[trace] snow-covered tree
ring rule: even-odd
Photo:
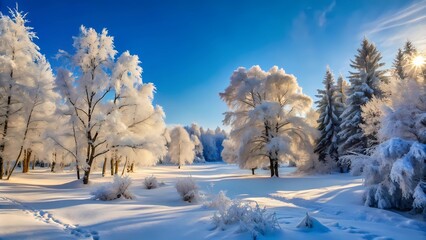
[[[374,44],[370,43],[367,39],[364,39],[354,60],[351,61],[351,66],[355,71],[350,73],[350,79],[351,85],[348,91],[349,95],[347,99],[347,107],[341,116],[342,122],[340,126],[341,129],[338,135],[340,143],[339,148],[339,155],[344,155],[356,153],[365,153],[367,148],[367,139],[362,132],[361,125],[364,121],[361,115],[361,107],[373,98],[373,96],[382,97],[383,92],[380,87],[381,84],[387,82],[384,72],[380,68],[385,64],[381,62],[381,55],[376,48]]]
[[[402,50],[400,49],[398,49],[397,55],[396,55],[394,60],[393,65],[394,74],[397,78],[402,79],[406,78],[406,75],[404,71],[404,54]]]
[[[222,161],[221,160],[221,152],[223,149],[222,144],[226,136],[226,133],[224,132],[219,128],[218,128],[214,131],[210,129],[205,130],[201,127],[201,135],[200,139],[203,146],[203,153],[204,159],[208,162]]]
[[[314,152],[318,154],[319,158],[319,161],[325,162],[329,160],[336,162],[338,161],[338,148],[337,135],[339,128],[340,123],[338,109],[336,105],[336,92],[334,84],[334,77],[330,69],[327,67],[326,73],[323,81],[324,89],[318,90],[318,95],[315,96],[320,99],[316,103],[320,116],[318,120],[318,130],[320,131],[320,135],[317,141],[316,146]]]
[[[114,57],[117,52],[114,48],[113,39],[104,28],[99,34],[94,29],[81,26],[80,35],[74,38],[74,47],[76,51],[73,56],[61,50],[61,55],[69,58],[76,74],[75,77],[69,70],[59,69],[56,81],[64,103],[60,113],[69,116],[69,125],[73,128],[75,141],[74,148],[79,151],[73,151],[56,137],[52,137],[56,144],[65,149],[76,158],[78,163],[84,171],[83,183],[88,184],[89,176],[95,159],[108,153],[116,158],[116,167],[119,157],[126,159],[125,165],[137,158],[144,160],[146,165],[151,165],[155,163],[166,153],[165,140],[162,134],[164,130],[164,114],[161,107],[152,105],[154,86],[150,84],[143,84],[141,78],[142,69],[139,65],[138,57],[125,52],[114,62]],[[114,96],[112,100],[107,99],[109,95]],[[106,161],[104,156],[104,166]]]
[[[406,78],[399,81],[393,86],[388,105],[383,107],[383,115],[381,121],[381,127],[378,134],[380,143],[374,150],[370,156],[366,156],[359,158],[355,164],[363,167],[363,174],[365,178],[365,183],[368,187],[365,194],[365,205],[383,208],[393,208],[405,210],[413,209],[422,212],[426,217],[426,161],[426,108],[424,103],[426,102],[426,90],[424,84],[413,79]]]
[[[232,144],[224,144],[226,154],[221,156],[235,156],[240,168],[251,169],[269,165],[271,170],[271,176],[278,176],[278,163],[284,161],[291,161],[297,154],[299,162],[306,158],[312,158],[313,154],[308,138],[316,133],[315,129],[307,123],[304,117],[311,109],[312,101],[309,97],[303,94],[294,76],[275,66],[265,73],[259,66],[254,66],[248,70],[241,67],[234,71],[231,77],[229,86],[220,95],[223,101],[228,105],[229,111],[225,113],[224,124],[231,126],[229,138]],[[226,149],[227,145],[235,148],[236,154],[229,154],[230,149]]]
[[[195,157],[197,161],[204,162],[205,160],[203,153],[203,145],[200,139],[201,137],[201,131],[200,126],[195,123],[192,123],[191,126],[185,126],[185,128],[190,136],[190,137],[194,144]]]
[[[30,27],[27,26],[26,14],[24,14],[17,9],[10,11],[10,16],[0,14],[0,125],[1,129],[0,148],[0,178],[2,178],[4,173],[4,162],[8,166],[6,170],[9,178],[17,165],[23,158],[23,172],[28,171],[28,167],[31,156],[42,155],[43,151],[42,136],[50,116],[55,110],[55,95],[52,90],[54,81],[50,66],[43,55],[39,52],[39,47],[32,41],[37,37]]]
[[[339,119],[344,110],[346,109],[347,93],[349,86],[348,82],[344,79],[342,75],[340,74],[337,81],[335,88],[335,95],[336,93],[335,100],[336,110],[339,117]]]
[[[179,168],[187,163],[190,164],[192,163],[195,157],[194,146],[195,148],[193,141],[191,141],[190,136],[184,128],[180,126],[175,126],[170,132],[169,154],[170,160],[172,163],[177,164]]]

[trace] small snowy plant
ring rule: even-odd
[[[270,233],[280,229],[275,213],[268,213],[265,207],[263,208],[260,207],[257,202],[246,202],[238,200],[234,200],[229,203],[226,200],[227,206],[218,208],[218,212],[216,212],[212,218],[213,223],[215,227],[224,230],[228,225],[239,224],[239,231],[244,232],[250,232],[254,240],[260,235],[266,235]]]
[[[144,180],[144,184],[147,189],[153,189],[158,187],[159,185],[158,181],[156,177],[152,175],[153,176],[146,177]]]
[[[191,202],[196,202],[200,197],[198,189],[198,186],[192,177],[184,177],[186,178],[181,178],[177,180],[176,187],[177,192],[178,192],[184,201]]]
[[[212,201],[208,201],[203,204],[207,207],[208,207],[220,210],[224,210],[228,208],[232,203],[232,200],[225,195],[227,194],[223,191],[220,191],[218,194],[213,197]]]
[[[97,200],[98,199],[104,201],[114,200],[122,197],[128,199],[133,199],[134,197],[132,193],[130,192],[129,188],[132,182],[131,178],[127,176],[121,177],[117,175],[114,178],[113,182],[105,184],[101,186],[94,190],[91,194],[93,195],[93,199]]]

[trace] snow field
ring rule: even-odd
[[[175,189],[176,179],[190,176],[195,180],[205,201],[211,201],[222,189],[229,198],[258,202],[261,208],[266,207],[268,213],[275,212],[281,230],[264,236],[260,234],[257,239],[408,239],[423,239],[426,235],[426,224],[407,213],[400,213],[363,206],[362,197],[363,187],[361,178],[339,174],[304,176],[294,174],[294,168],[281,168],[282,178],[269,178],[267,170],[257,170],[258,175],[252,176],[250,171],[240,170],[237,166],[222,164],[202,164],[183,167],[179,169],[175,166],[159,166],[141,169],[130,175],[132,182],[130,190],[135,196],[135,200],[121,199],[110,201],[92,200],[90,193],[95,188],[114,179],[110,176],[102,178],[99,173],[94,173],[88,187],[75,179],[75,172],[51,173],[46,169],[39,169],[28,174],[16,174],[15,178],[0,185],[0,218],[8,221],[0,221],[0,239],[195,239],[252,239],[251,233],[239,231],[239,225],[229,225],[223,230],[214,227],[212,217],[217,210],[206,206],[202,201],[195,203],[184,202]],[[165,184],[158,188],[147,190],[144,185],[144,178],[152,175]],[[305,218],[307,212],[321,224],[314,223],[312,228],[298,228],[299,223]]]

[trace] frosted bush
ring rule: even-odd
[[[426,158],[426,145],[418,142],[399,138],[393,138],[382,143],[373,151],[371,156],[365,156],[363,170],[364,182],[367,187],[364,198],[366,206],[376,207],[384,209],[394,208],[402,210],[407,210],[414,209],[417,211],[424,211],[426,204],[425,185],[422,180],[425,176],[426,166],[424,159]]]
[[[181,178],[177,180],[176,187],[177,192],[178,192],[184,201],[191,202],[197,202],[200,197],[198,190],[198,187],[196,183],[193,179],[192,177],[187,177],[185,178]]]
[[[158,181],[156,177],[152,175],[153,176],[146,177],[144,180],[144,184],[147,189],[153,189],[158,187],[159,185]]]
[[[257,202],[245,202],[237,200],[233,200],[227,207],[223,207],[219,208],[212,218],[213,223],[216,227],[225,230],[227,225],[239,224],[239,231],[244,232],[249,231],[255,240],[258,235],[265,235],[280,229],[275,213],[268,213],[265,208],[260,208]]]
[[[226,196],[225,192],[224,191],[220,191],[217,195],[213,197],[212,201],[205,202],[204,205],[208,207],[213,208],[220,210],[224,210],[228,208],[232,203],[232,200]]]
[[[102,185],[98,187],[98,188],[91,192],[91,195],[93,195],[93,199],[97,200],[98,199],[103,201],[107,201],[117,199],[123,197],[127,199],[133,199],[134,197],[132,193],[130,192],[129,188],[131,184],[132,181],[130,177],[126,176],[122,177],[116,175],[114,178],[113,182]]]

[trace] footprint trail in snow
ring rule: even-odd
[[[77,225],[67,224],[56,218],[50,213],[44,210],[34,209],[25,205],[18,201],[5,197],[0,197],[2,199],[16,205],[19,209],[23,211],[27,214],[32,216],[36,219],[43,222],[56,225],[64,230],[78,239],[86,239],[101,240],[97,231],[88,231],[82,228]]]

